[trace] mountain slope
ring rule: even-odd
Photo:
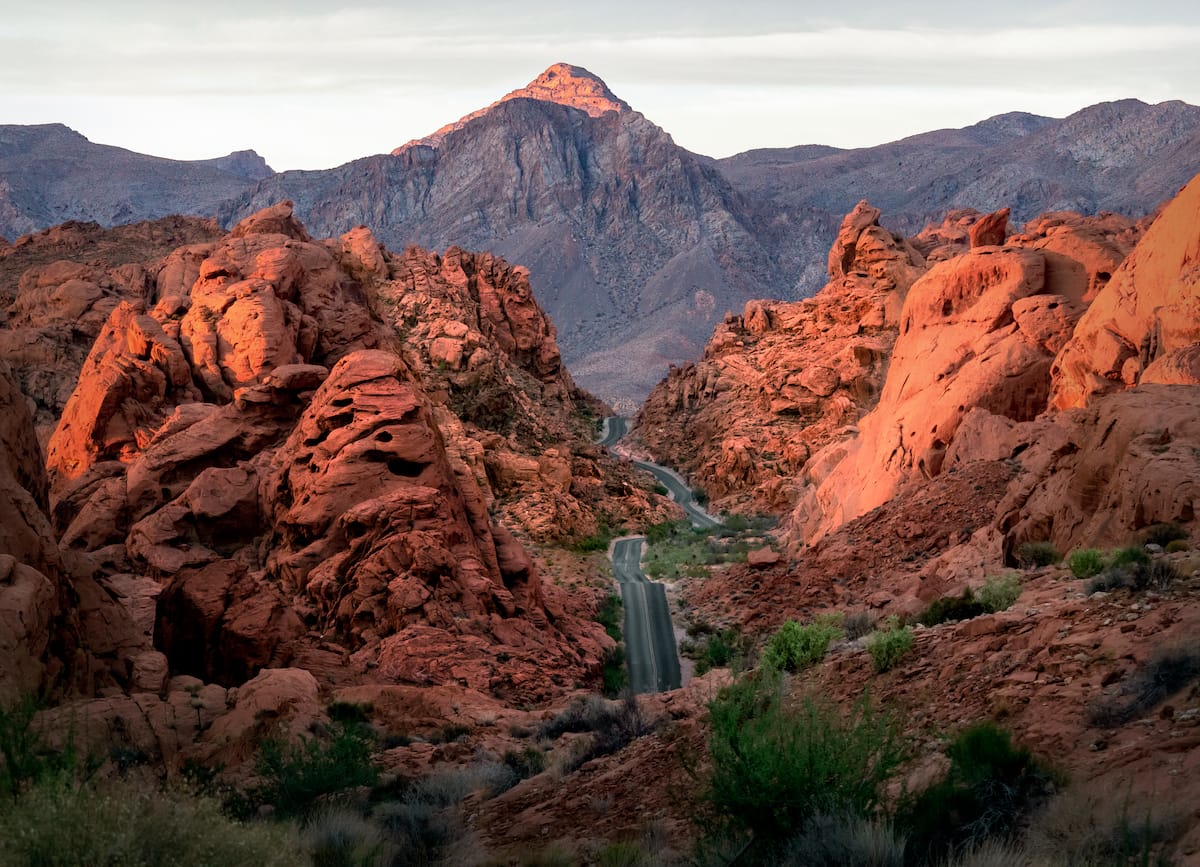
[[[220,202],[235,196],[273,171],[254,151],[241,151],[206,161],[177,161],[139,154],[117,147],[95,144],[60,123],[34,126],[0,125],[0,234],[10,239],[69,220],[94,221],[106,226],[178,214],[212,215]]]
[[[913,232],[944,210],[963,206],[988,211],[1011,206],[1015,220],[1022,221],[1049,210],[1075,210],[1089,215],[1105,210],[1141,216],[1172,196],[1200,167],[1200,108],[1176,101],[1150,105],[1131,99],[1093,105],[1061,120],[1020,113],[1002,114],[961,130],[939,130],[871,148],[844,150],[807,147],[751,151],[716,162],[731,183],[742,192],[784,208],[817,207],[843,213],[865,196],[889,215],[892,226]]]

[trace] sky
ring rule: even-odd
[[[94,141],[170,158],[198,160],[253,147],[277,170],[324,168],[397,147],[521,87],[555,61],[583,66],[605,80],[613,92],[693,151],[719,157],[754,148],[820,143],[844,147],[870,146],[932,129],[965,126],[1001,112],[1022,111],[1060,117],[1097,102],[1131,97],[1153,102],[1177,99],[1200,105],[1200,3],[1148,0],[1010,0],[1006,3],[764,0],[692,0],[682,3],[623,0],[543,4],[455,0],[380,3],[372,0],[210,0],[190,5],[172,0],[42,0],[6,9],[0,21],[0,124],[64,123]]]

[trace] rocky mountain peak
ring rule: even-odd
[[[393,151],[393,155],[398,155],[413,146],[420,145],[436,148],[448,134],[461,128],[471,121],[486,114],[500,104],[516,99],[530,99],[554,103],[583,111],[591,117],[599,117],[610,111],[622,112],[631,110],[629,105],[617,97],[599,77],[582,67],[560,62],[550,66],[526,86],[512,91],[490,105],[441,128],[429,136],[411,141]]]
[[[599,77],[584,68],[565,63],[556,63],[549,67],[527,86],[509,93],[501,101],[519,98],[528,98],[553,102],[581,110],[594,117],[598,117],[609,111],[625,111],[630,109],[629,105],[617,97]]]

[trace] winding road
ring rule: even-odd
[[[625,615],[624,632],[630,688],[635,694],[665,691],[681,687],[679,657],[664,586],[648,580],[641,570],[640,565],[644,536],[622,538],[613,543],[610,553],[614,576],[619,583]],[[694,502],[690,489],[684,480],[668,468],[649,462],[634,460],[635,465],[652,473],[668,490],[673,500],[685,510],[690,521],[697,527],[719,526],[720,521],[706,512]],[[628,419],[608,416],[604,421],[598,444],[611,449],[628,432]]]

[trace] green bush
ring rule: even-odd
[[[746,640],[736,628],[731,628],[706,635],[695,642],[692,655],[696,663],[695,673],[700,676],[714,668],[723,668],[734,664],[746,655]]]
[[[1022,543],[1017,550],[1017,561],[1024,568],[1031,568],[1042,567],[1057,564],[1062,558],[1060,553],[1051,542],[1044,541]]]
[[[378,770],[371,760],[372,738],[363,726],[340,724],[328,742],[315,738],[298,745],[290,745],[279,738],[268,738],[262,742],[257,760],[257,772],[265,781],[254,794],[255,799],[274,806],[277,814],[285,817],[306,815],[320,798],[355,787],[374,785],[378,777]]]
[[[1173,541],[1188,540],[1188,533],[1180,525],[1173,523],[1157,523],[1147,528],[1142,535],[1143,544],[1154,544],[1164,548]]]
[[[118,780],[104,785],[64,786],[57,782],[44,781],[27,789],[15,800],[0,807],[0,867],[51,865],[58,867],[126,867],[130,865],[156,865],[252,867],[281,867],[309,863],[292,826],[284,824],[243,824],[227,818],[214,800]]]
[[[619,644],[605,652],[602,659],[601,682],[601,690],[606,697],[614,698],[621,694],[628,685],[628,672],[626,662],[626,652],[623,644]]]
[[[1142,548],[1135,546],[1116,550],[1112,555],[1107,569],[1092,579],[1087,586],[1087,592],[1108,591],[1123,589],[1140,590],[1151,588],[1165,590],[1181,579],[1173,564],[1165,560],[1152,560]]]
[[[95,771],[97,764],[95,758],[81,756],[75,746],[73,735],[68,735],[66,746],[61,750],[50,747],[33,725],[39,704],[31,697],[24,697],[8,708],[0,708],[0,797],[15,797],[27,786],[55,779],[87,778]]]
[[[886,629],[874,632],[866,639],[866,647],[876,671],[882,673],[891,669],[910,651],[914,642],[914,636],[910,627],[891,623]]]
[[[973,590],[968,587],[959,595],[942,597],[934,601],[920,614],[916,617],[916,622],[929,626],[933,626],[946,622],[954,622],[973,618],[989,612],[987,607],[975,595]]]
[[[994,613],[1006,610],[1012,606],[1020,596],[1022,588],[1020,577],[1015,572],[999,576],[988,577],[979,592],[979,601],[988,611]]]
[[[947,776],[904,804],[900,812],[899,826],[909,834],[909,857],[935,862],[956,851],[966,851],[993,839],[1003,839],[1012,835],[1022,821],[1043,802],[1055,778],[1024,748],[1013,745],[1010,733],[988,720],[966,727],[945,750],[951,762]]]
[[[1166,553],[1175,553],[1190,550],[1190,545],[1187,539],[1176,539],[1167,543],[1164,549]]]
[[[527,745],[522,751],[510,750],[506,751],[503,757],[503,761],[506,766],[512,769],[519,779],[525,779],[541,773],[545,768],[545,754],[535,746]]]
[[[614,593],[609,593],[603,599],[597,611],[594,619],[604,627],[606,633],[615,641],[620,642],[622,638],[623,605],[621,595]]]
[[[710,704],[710,728],[708,744],[712,770],[707,795],[717,813],[734,828],[750,831],[758,844],[768,846],[783,842],[818,813],[868,815],[878,806],[884,785],[896,771],[905,756],[897,727],[890,717],[875,710],[866,696],[844,714],[835,707],[807,698],[794,707],[785,706],[782,677],[777,671],[761,670],[724,688]]]
[[[1150,563],[1151,559],[1143,547],[1139,545],[1134,545],[1116,549],[1112,552],[1109,559],[1109,567],[1117,567],[1143,565]]]
[[[584,537],[576,541],[571,548],[579,553],[591,553],[607,550],[611,541],[616,535],[612,529],[605,524],[601,523],[594,534]]]
[[[786,621],[770,639],[762,655],[762,665],[781,671],[795,672],[807,667],[823,658],[830,643],[844,634],[841,625],[841,614],[823,616],[804,626],[795,621]]]
[[[1081,549],[1072,552],[1069,556],[1068,561],[1072,574],[1078,579],[1088,579],[1100,574],[1106,566],[1106,559],[1103,553],[1096,549]]]

